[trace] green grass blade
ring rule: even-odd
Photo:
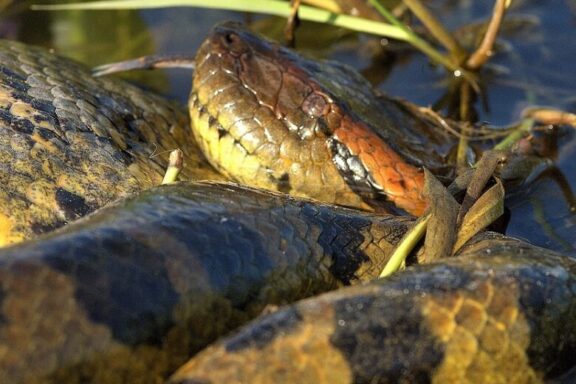
[[[415,33],[411,31],[409,27],[405,25],[400,21],[390,12],[376,0],[369,0],[369,3],[387,20],[396,27],[404,31],[408,36],[405,40],[425,54],[431,59],[440,64],[451,71],[460,75],[464,75],[467,79],[472,80],[463,68],[438,51]]]
[[[430,218],[430,215],[425,215],[418,219],[413,226],[404,236],[400,242],[396,247],[392,255],[379,276],[380,279],[386,277],[397,271],[404,262],[406,258],[422,238],[426,232],[427,224]]]
[[[120,0],[116,1],[101,1],[53,5],[33,5],[32,10],[98,10],[121,9],[143,9],[186,6],[246,12],[261,13],[285,17],[290,13],[290,3],[276,0],[239,0],[235,1],[225,0],[158,0],[154,1],[136,0]],[[299,17],[304,20],[325,23],[351,30],[379,35],[400,40],[407,41],[411,38],[404,29],[384,23],[346,15],[342,15],[316,8],[302,5],[299,10]]]
[[[535,120],[531,118],[524,118],[519,127],[511,132],[509,135],[496,145],[492,148],[495,150],[507,151],[517,142],[528,134],[534,126]]]

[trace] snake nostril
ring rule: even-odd
[[[237,54],[243,54],[246,50],[246,45],[240,35],[236,33],[232,32],[224,32],[220,37],[220,46],[225,50],[230,53]]]
[[[236,34],[229,32],[230,33],[226,33],[223,38],[224,42],[226,45],[231,47],[237,44],[238,40],[238,36]]]

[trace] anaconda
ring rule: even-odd
[[[416,215],[422,214],[427,204],[423,195],[424,177],[421,167],[425,166],[437,175],[451,173],[445,158],[451,140],[444,131],[401,103],[378,93],[357,73],[342,65],[312,61],[254,34],[235,23],[226,23],[216,27],[198,51],[189,107],[195,137],[213,166],[239,182],[357,208],[381,210],[383,205],[389,209],[391,204]]]
[[[563,376],[576,365],[576,261],[549,251],[530,246],[517,240],[498,238],[488,234],[469,243],[459,256],[431,264],[410,268],[391,277],[368,285],[346,288],[303,301],[262,318],[199,354],[173,377],[172,383],[202,384],[231,383],[537,383]]]
[[[192,354],[215,339],[257,315],[269,304],[282,304],[342,286],[372,279],[377,276],[392,248],[406,230],[409,220],[390,216],[380,217],[367,213],[316,204],[230,185],[180,184],[143,192],[140,196],[105,209],[54,234],[5,249],[0,256],[0,379],[12,383],[157,383],[170,374]]]
[[[3,250],[0,256],[1,289],[0,294],[0,369],[9,382],[43,383],[114,382],[159,382],[191,354],[216,337],[254,316],[268,303],[283,303],[373,276],[388,257],[391,246],[406,229],[408,219],[389,218],[333,207],[231,187],[197,185],[163,187],[117,205],[53,234]],[[521,245],[535,262],[521,261],[530,272],[546,271],[545,252],[538,248]],[[474,285],[480,277],[457,268],[444,275]],[[359,155],[336,146],[344,162],[356,172]],[[365,129],[347,124],[358,115],[336,114],[345,121],[342,134]],[[571,282],[573,270],[568,259],[555,270]],[[503,252],[504,264],[491,266],[494,273],[514,264],[514,255]],[[254,336],[266,348],[267,330],[276,329],[275,322],[273,328],[258,328]],[[554,303],[559,297],[573,300],[573,295],[562,291],[559,295],[545,294],[545,300]],[[569,312],[552,325],[555,331],[575,316]],[[212,114],[202,113],[209,129],[219,131]],[[355,200],[364,209],[374,188],[370,183],[370,192]],[[282,176],[280,185],[293,187],[295,175]],[[397,109],[400,121],[407,119],[400,104],[383,98]],[[337,112],[353,108],[332,102],[328,110]],[[361,381],[363,376],[347,376],[346,365],[342,364],[341,377]],[[52,56],[37,50],[31,50],[44,63]],[[346,69],[333,69],[323,79],[346,73]],[[459,354],[451,351],[436,358],[442,362]],[[291,58],[297,57],[268,43],[260,44],[274,49]],[[285,65],[287,79],[301,71]],[[550,284],[552,294],[554,280],[535,280],[537,285]],[[309,125],[296,127],[306,140]],[[567,349],[572,348],[572,334],[566,329]],[[316,111],[318,105],[309,101],[305,112]],[[83,85],[68,77],[65,82],[82,89]],[[263,174],[277,178],[272,169],[264,167]],[[444,327],[443,319],[432,319],[433,326]],[[372,179],[361,171],[360,184]],[[315,90],[312,100],[320,92],[318,83],[311,82]],[[398,343],[405,335],[389,338],[390,343]],[[332,327],[319,328],[320,339]],[[225,117],[232,103],[220,107]],[[223,132],[220,141],[230,140],[231,134]],[[222,87],[215,93],[225,95],[228,88]],[[248,82],[234,90],[249,89]],[[319,118],[312,121],[322,126],[325,121]],[[454,348],[468,345],[458,340]],[[15,122],[6,133],[20,126]],[[232,357],[244,356],[239,349]],[[67,91],[62,84],[56,93]],[[327,350],[318,348],[324,359]],[[194,85],[194,90],[211,90]],[[248,121],[261,122],[253,115]],[[211,194],[223,200],[212,201]],[[190,375],[203,375],[200,369]],[[322,72],[309,61],[308,66]],[[432,378],[428,370],[422,377]],[[216,31],[231,31],[229,26]],[[72,137],[78,131],[70,129]],[[525,349],[517,353],[526,356]]]
[[[392,248],[410,225],[410,219],[366,213],[231,185],[199,183],[162,186],[102,210],[55,233],[5,249],[0,254],[1,325],[0,330],[0,373],[9,383],[157,383],[170,374],[193,353],[252,318],[270,304],[281,304],[376,277]],[[540,248],[499,236],[464,247],[465,258],[449,259],[438,265],[416,268],[371,287],[365,286],[319,298],[320,304],[299,304],[256,322],[222,347],[212,347],[185,366],[175,378],[176,382],[323,382],[335,376],[342,382],[386,382],[403,377],[426,382],[440,371],[449,372],[460,367],[459,379],[468,375],[503,375],[506,379],[525,371],[503,364],[514,358],[527,369],[537,360],[531,379],[541,379],[543,366],[550,365],[554,374],[574,365],[571,352],[576,346],[576,333],[570,326],[576,313],[576,262]],[[487,352],[497,353],[501,360],[485,362]],[[560,368],[549,362],[560,356]],[[300,310],[312,306],[311,315]]]
[[[88,213],[115,199],[132,194],[160,183],[167,164],[168,151],[178,148],[186,155],[185,177],[193,179],[216,179],[220,178],[205,161],[188,133],[188,119],[182,109],[166,100],[121,81],[93,77],[85,67],[39,48],[31,47],[11,41],[0,41],[0,185],[0,247],[52,230]]]
[[[381,192],[383,187],[394,203],[413,213],[421,213],[424,204],[422,196],[423,173],[415,167],[423,164],[439,173],[447,173],[442,155],[427,150],[432,147],[441,152],[444,135],[423,119],[391,99],[374,94],[365,81],[349,69],[333,65],[317,65],[263,40],[236,25],[217,27],[199,52],[190,102],[190,112],[195,134],[212,164],[237,181],[358,208],[392,207]],[[0,180],[4,186],[0,191],[0,246],[14,243],[57,228],[114,200],[156,185],[161,179],[169,150],[182,149],[186,159],[182,177],[189,179],[222,179],[207,164],[189,133],[187,119],[178,106],[116,79],[95,78],[82,66],[43,50],[3,40],[0,44],[0,161]],[[234,47],[219,46],[230,33],[238,33],[238,44],[249,44],[242,59],[255,58],[242,73],[231,73],[230,68]],[[270,85],[253,83],[259,76],[275,67],[285,73],[276,102],[271,100]],[[382,162],[389,162],[381,177],[373,173]],[[340,100],[350,99],[354,93],[357,101],[344,104]],[[385,141],[371,133],[375,127],[382,127],[377,132]],[[400,158],[389,145],[402,150]],[[274,55],[279,48],[281,60],[275,60]],[[271,80],[275,77],[268,72],[266,79]],[[330,111],[330,116],[318,115]]]

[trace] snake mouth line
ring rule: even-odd
[[[388,197],[383,188],[375,179],[373,173],[360,157],[356,154],[343,142],[333,135],[327,127],[327,123],[323,117],[318,117],[316,122],[317,126],[324,126],[323,131],[325,138],[323,142],[331,157],[331,162],[350,189],[360,197],[363,201],[381,211],[399,213],[406,213],[398,208]],[[233,141],[229,149],[241,152],[235,156],[252,156],[258,159],[258,149],[266,144],[262,143],[254,148],[249,148],[242,143],[242,137],[253,132],[252,130],[243,133],[240,137],[236,136],[221,124],[217,115],[211,114],[206,105],[201,102],[199,96],[195,91],[190,94],[190,104],[191,112],[195,111],[198,115],[195,124],[207,124],[208,131],[217,132],[217,136],[211,134],[211,140],[223,141],[228,137]],[[290,184],[290,177],[288,173],[275,171],[259,159],[259,165],[268,176],[270,182],[274,184],[279,192],[290,193],[292,188]],[[218,161],[214,160],[212,164],[218,169],[237,181],[243,181],[230,172]],[[300,140],[305,140],[298,131],[293,129],[285,122],[280,122],[285,125],[286,131],[298,136]],[[221,158],[229,155],[220,153],[218,157],[213,154],[209,157]],[[253,119],[251,117],[237,120],[236,123]],[[213,148],[213,144],[207,144],[208,149]],[[197,137],[201,142],[208,139]]]
[[[233,172],[229,172],[226,166],[222,166],[223,162],[211,159],[236,158],[240,164],[243,158],[251,157],[257,159],[259,148],[267,144],[264,143],[252,149],[242,144],[241,139],[244,136],[249,135],[252,131],[245,132],[240,138],[234,135],[220,123],[218,117],[210,113],[207,107],[200,101],[197,93],[192,92],[190,96],[190,112],[198,114],[197,119],[193,119],[192,124],[205,124],[209,131],[218,133],[211,138],[221,143],[228,138],[233,141],[228,147],[230,153],[222,153],[222,151],[217,155],[214,153],[208,156],[209,160],[214,167],[236,181],[243,181]],[[287,172],[283,172],[278,175],[275,174],[274,170],[259,161],[258,168],[267,175],[269,182],[275,185],[277,190],[281,192],[287,193],[291,192],[290,178]],[[197,138],[201,145],[205,145],[207,150],[214,152],[215,145],[209,142],[197,132],[199,130],[193,130]],[[249,120],[253,118],[246,118],[236,121]],[[254,166],[246,167],[253,170]]]
[[[194,100],[195,106],[201,119],[204,115],[208,115],[208,127],[211,129],[216,129],[218,133],[218,139],[222,139],[224,137],[228,135],[234,140],[234,145],[240,148],[250,155],[254,155],[255,151],[256,150],[252,151],[247,148],[235,137],[226,129],[218,122],[218,117],[213,115],[209,113],[207,108],[204,104],[200,103],[196,94],[191,94],[191,100]]]
[[[379,209],[391,212],[402,212],[387,197],[383,189],[374,178],[369,168],[365,165],[360,157],[356,155],[342,142],[332,135],[325,129],[325,145],[331,155],[331,161],[338,171],[345,182],[363,201],[377,205]],[[217,132],[217,139],[215,135],[212,139],[220,141],[229,136],[233,142],[232,146],[235,150],[239,150],[244,156],[258,156],[258,150],[263,144],[251,150],[241,143],[241,138],[234,135],[219,122],[218,116],[210,113],[206,105],[201,102],[197,93],[193,91],[190,96],[190,108],[195,110],[198,115],[197,124],[201,124],[205,121],[209,130]],[[274,170],[261,163],[260,165],[268,175],[271,182],[276,185],[278,191],[287,193],[291,190],[289,173],[285,172],[276,177]],[[220,162],[214,161],[213,165],[223,172],[228,173]],[[318,118],[317,125],[325,125],[323,118]],[[287,126],[285,130],[299,135]],[[238,181],[240,180],[232,174],[228,175]],[[247,131],[242,136],[252,133]]]

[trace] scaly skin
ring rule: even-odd
[[[487,235],[466,247],[457,258],[445,259],[430,265],[414,267],[369,285],[346,288],[303,301],[256,320],[238,332],[200,353],[176,373],[170,382],[185,384],[248,383],[338,383],[538,383],[564,374],[576,365],[576,262],[553,252],[538,248],[516,240],[493,235]]]
[[[200,347],[258,314],[268,304],[280,304],[375,277],[409,222],[235,187],[198,184],[162,187],[117,204],[56,233],[0,251],[0,379],[12,383],[158,383]],[[238,337],[204,353],[179,373],[175,380],[222,380],[310,382],[413,380],[448,382],[515,380],[522,383],[554,376],[574,364],[574,262],[519,242],[498,238],[468,247],[470,257],[409,271],[381,284],[344,291],[283,310]],[[419,166],[442,169],[442,157],[423,144],[438,137],[415,134],[427,128],[397,102],[374,94],[346,68],[307,61],[245,32],[222,27],[210,38],[199,55],[199,68],[191,98],[191,114],[205,150],[229,175],[244,166],[260,185],[361,208],[379,209],[381,190],[406,210],[416,213],[425,205],[420,196]],[[4,245],[58,226],[118,196],[130,194],[160,181],[165,164],[150,154],[178,147],[184,150],[190,177],[204,161],[195,158],[181,127],[168,122],[182,115],[167,103],[118,81],[91,78],[84,68],[39,50],[6,41],[0,51],[0,203],[0,239]],[[260,68],[280,71],[281,87],[273,82],[256,95],[255,85],[268,78]],[[227,35],[248,38],[253,55],[230,56],[227,49],[243,42]],[[255,72],[235,73],[251,60]],[[214,41],[223,52],[205,54]],[[389,356],[396,351],[407,359],[399,362]],[[405,204],[396,191],[409,191]],[[280,369],[288,363],[297,363],[293,370]],[[367,166],[382,167],[381,176]],[[199,169],[199,178],[213,173]],[[339,98],[355,95],[344,104]],[[220,54],[220,63],[209,62]],[[373,103],[384,107],[374,112]]]
[[[372,214],[308,202],[232,185],[183,184],[156,188],[102,210],[53,234],[3,250],[0,255],[0,378],[6,383],[159,383],[195,352],[260,313],[266,305],[287,303],[322,292],[376,277],[391,249],[405,231],[410,221],[392,216],[377,217]]]
[[[219,178],[200,155],[195,144],[187,133],[188,119],[181,109],[165,100],[116,79],[93,78],[87,68],[40,49],[9,41],[0,41],[0,186],[0,247],[26,239],[51,230],[94,210],[115,199],[135,193],[160,183],[165,170],[169,151],[178,148],[184,151],[185,157],[184,177],[196,179]]]
[[[212,165],[235,180],[247,184],[356,208],[382,210],[382,204],[393,205],[415,215],[422,214],[426,206],[423,190],[424,179],[421,165],[438,172],[448,172],[443,157],[449,138],[399,103],[377,94],[359,75],[343,66],[312,61],[253,34],[235,24],[217,26],[198,51],[189,108],[195,137]]]

